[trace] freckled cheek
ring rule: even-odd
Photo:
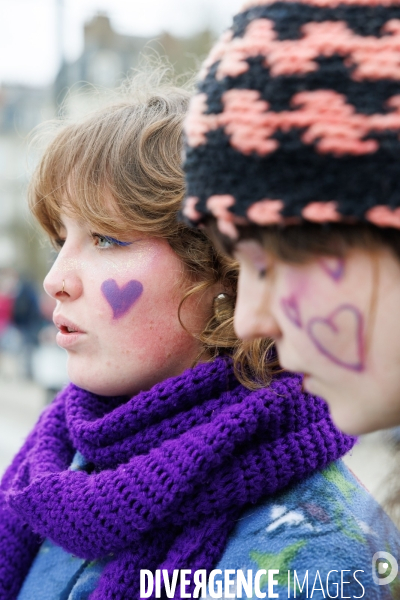
[[[96,282],[91,289],[90,295],[86,294],[85,311],[88,320],[92,325],[95,330],[103,328],[106,323],[108,328],[113,319],[111,308],[101,292],[100,286],[102,282]]]
[[[134,336],[135,340],[142,339],[146,341],[149,336],[158,340],[166,328],[172,330],[179,326],[178,313],[179,299],[170,294],[166,295],[160,295],[159,286],[155,288],[150,284],[143,283],[142,291],[134,289],[131,295],[121,299],[118,295],[112,296],[108,299],[102,296],[99,311],[106,315],[106,319],[113,328],[119,328],[123,336]]]
[[[91,309],[97,318],[106,319],[112,319],[112,314],[110,311],[110,307],[108,303],[99,290],[97,297],[96,297],[91,304]]]
[[[150,356],[153,362],[163,366],[166,359],[171,353],[178,354],[185,348],[189,351],[193,343],[193,338],[182,329],[178,321],[175,317],[175,311],[173,314],[167,312],[160,315],[154,315],[138,311],[137,317],[132,316],[132,318],[125,326],[119,326],[119,347],[124,347],[129,355],[133,357],[137,360],[147,362]]]
[[[145,336],[165,323],[172,326],[179,324],[178,317],[178,308],[181,295],[175,284],[176,276],[171,277],[171,270],[159,263],[155,255],[149,263],[153,263],[153,269],[145,267],[146,272],[143,277],[139,277],[139,270],[135,268],[132,279],[117,277],[95,282],[93,286],[95,290],[92,294],[93,302],[93,310],[96,314],[98,319],[102,319],[116,329],[122,321],[126,335],[133,331],[136,336]]]

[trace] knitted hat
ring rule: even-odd
[[[400,228],[400,0],[254,0],[247,3],[210,53],[202,68],[197,95],[193,97],[186,123],[187,146],[185,164],[188,194],[182,211],[185,219],[192,224],[202,223],[209,214],[216,217],[220,230],[233,238],[237,233],[235,224],[284,225],[288,224],[365,221],[381,226]]]

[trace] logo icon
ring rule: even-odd
[[[378,585],[387,585],[393,582],[398,573],[398,563],[394,556],[388,552],[382,551],[377,551],[372,558],[372,574],[374,582]]]

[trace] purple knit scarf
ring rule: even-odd
[[[24,446],[3,478],[0,495],[0,600],[15,599],[41,541],[47,537],[71,553],[83,558],[93,559],[114,555],[104,570],[92,599],[139,599],[139,569],[211,569],[221,556],[231,531],[244,508],[321,469],[348,451],[355,440],[339,432],[332,423],[325,402],[301,391],[301,376],[278,374],[267,389],[249,391],[235,380],[231,361],[220,358],[211,363],[203,364],[161,383],[129,400],[97,396],[70,384],[44,412]],[[73,472],[68,468],[76,450],[80,451],[90,464],[89,472]]]

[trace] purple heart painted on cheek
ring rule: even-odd
[[[143,290],[143,286],[138,280],[132,280],[128,282],[120,288],[114,279],[108,279],[102,283],[101,290],[105,298],[113,311],[113,318],[116,319],[121,317],[129,310],[142,294]]]
[[[326,273],[336,282],[341,280],[344,274],[345,266],[344,259],[340,258],[330,257],[320,258],[319,263]]]
[[[312,318],[307,325],[307,331],[310,338],[319,351],[333,363],[344,368],[355,371],[362,371],[364,367],[363,321],[362,314],[355,306],[345,304],[339,307],[335,310],[326,318]]]
[[[296,297],[293,295],[289,297],[281,299],[281,306],[284,313],[289,320],[296,326],[300,328],[302,327],[302,322],[299,308]]]

